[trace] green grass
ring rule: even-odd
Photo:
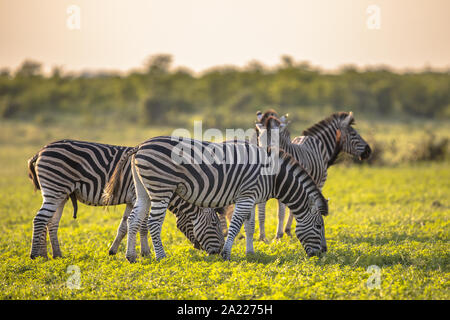
[[[72,207],[68,203],[61,219],[59,236],[64,258],[46,260],[29,258],[32,230],[32,220],[41,203],[40,193],[35,193],[26,173],[26,160],[44,144],[52,140],[68,137],[132,145],[154,134],[157,130],[126,129],[118,132],[102,128],[79,131],[55,127],[39,130],[34,125],[3,123],[0,132],[0,299],[450,299],[450,245],[449,240],[450,196],[450,166],[449,162],[390,167],[344,166],[331,167],[323,195],[330,198],[330,214],[325,220],[328,251],[325,257],[308,259],[298,239],[285,237],[280,241],[274,241],[276,225],[276,200],[269,200],[266,227],[269,243],[258,242],[258,223],[255,238],[255,255],[245,256],[245,239],[235,240],[231,261],[223,261],[219,256],[209,256],[195,249],[175,226],[175,218],[171,213],[166,216],[162,236],[168,258],[158,261],[152,258],[139,258],[137,263],[129,264],[124,257],[125,241],[121,244],[117,256],[108,256],[108,248],[114,237],[124,206],[106,209],[79,205],[78,219],[72,220]],[[366,284],[371,274],[366,271],[370,265],[378,265],[381,271],[379,288],[369,289]],[[70,289],[68,284],[71,274],[66,272],[71,264],[80,268],[81,289]],[[160,128],[159,133],[170,133],[169,129]]]

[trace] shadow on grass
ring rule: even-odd
[[[415,268],[426,271],[435,270],[439,270],[445,272],[449,272],[449,262],[450,258],[449,254],[440,255],[436,254],[429,256],[412,255],[408,253],[400,252],[384,253],[365,253],[360,250],[340,248],[335,249],[331,248],[330,251],[319,258],[308,258],[302,247],[298,248],[287,248],[281,251],[270,253],[270,249],[266,252],[257,251],[253,254],[244,255],[240,254],[232,253],[231,262],[244,263],[252,263],[268,265],[273,264],[281,266],[287,264],[295,265],[314,261],[315,264],[321,266],[331,266],[338,265],[342,267],[353,267],[351,268],[361,267],[366,268],[371,265],[376,265],[380,267],[399,265],[406,267],[414,266]],[[205,256],[200,254],[189,257],[190,261],[206,261],[211,262],[224,261],[220,255],[210,256]]]
[[[449,271],[450,254],[446,252],[426,250],[423,255],[407,248],[399,249],[395,248],[397,242],[400,246],[404,240],[415,241],[425,244],[435,243],[442,240],[445,246],[446,239],[423,236],[413,236],[403,233],[390,233],[386,235],[379,236],[375,234],[364,237],[340,237],[332,240],[338,244],[329,243],[329,251],[320,258],[307,258],[304,249],[300,243],[295,239],[296,244],[292,246],[292,238],[286,238],[280,241],[265,244],[260,247],[256,246],[255,253],[247,255],[240,250],[233,250],[231,257],[231,262],[238,263],[247,263],[269,265],[297,265],[305,263],[313,263],[320,266],[327,266],[338,265],[342,267],[361,267],[366,268],[371,265],[376,265],[380,267],[399,265],[406,267],[413,266],[422,270],[440,270],[445,272]],[[183,253],[178,252],[170,255],[167,259],[187,259],[193,262],[205,262],[210,263],[225,262],[220,255],[208,255],[204,252],[190,248]],[[107,260],[126,261],[124,251],[119,250],[116,256],[108,256],[106,252],[102,252]],[[137,263],[146,264],[159,263],[154,257],[152,252],[151,256],[144,258],[139,256]],[[80,254],[76,260],[90,260],[93,256]],[[357,247],[361,243],[369,244],[368,248]],[[390,250],[382,246],[393,245],[394,249]],[[97,258],[103,255],[99,252]]]

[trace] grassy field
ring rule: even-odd
[[[330,214],[325,220],[328,251],[324,257],[308,259],[298,239],[286,237],[279,241],[274,240],[276,224],[276,200],[269,201],[266,226],[269,243],[257,242],[258,226],[255,235],[255,255],[245,256],[245,239],[237,240],[233,248],[231,261],[223,261],[219,256],[209,256],[195,249],[176,228],[174,215],[168,213],[163,227],[162,238],[168,257],[158,262],[153,258],[139,258],[137,263],[129,264],[124,257],[125,241],[116,256],[108,256],[108,248],[114,237],[124,207],[96,208],[79,204],[78,219],[72,220],[72,206],[67,204],[61,220],[59,236],[64,258],[44,260],[40,258],[33,260],[29,258],[32,230],[32,220],[41,204],[41,193],[35,193],[26,173],[26,160],[34,154],[46,143],[59,138],[76,138],[109,143],[133,145],[153,135],[171,133],[168,128],[114,130],[100,127],[78,127],[76,123],[62,127],[46,126],[42,129],[35,125],[5,121],[0,128],[0,299],[450,299],[450,243],[449,238],[450,198],[450,162],[382,167],[354,166],[336,166],[330,169],[323,195],[330,198]],[[73,288],[71,281],[78,273],[80,289]],[[379,266],[379,273],[367,272],[371,265]]]

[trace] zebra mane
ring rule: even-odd
[[[315,131],[319,131],[324,128],[322,127],[327,127],[335,121],[340,122],[347,118],[350,114],[347,112],[337,112],[339,113],[334,113],[330,116],[324,119],[305,130],[303,131],[302,135],[307,136],[314,135]],[[349,125],[354,125],[355,121],[353,117],[352,117],[350,122]]]
[[[263,113],[259,122],[265,126],[266,126],[267,122],[268,122],[269,118],[277,119],[278,121],[278,113],[273,109],[269,109]]]
[[[54,144],[63,143],[73,143],[88,144],[92,144],[99,145],[107,147],[116,147],[128,149],[131,149],[131,147],[118,145],[109,144],[105,143],[95,142],[91,142],[82,140],[68,139],[61,139],[49,143],[42,148],[41,150],[42,150],[49,147]]]
[[[266,117],[263,123],[262,123],[267,129],[268,130],[272,129],[270,123],[271,123],[270,120],[274,120],[279,126],[281,123],[281,122],[279,118],[275,116],[271,115],[267,117]]]

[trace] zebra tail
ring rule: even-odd
[[[120,159],[114,171],[106,185],[103,192],[102,199],[102,204],[106,206],[112,205],[115,197],[119,191],[122,183],[122,172],[130,156],[134,155],[138,151],[140,146],[136,146],[123,154]]]
[[[77,217],[77,209],[78,211],[77,203],[77,199],[75,193],[71,193],[69,196],[72,202],[73,208],[74,210],[73,215],[73,219],[76,219]]]
[[[39,155],[38,153],[28,160],[28,176],[31,180],[32,181],[34,186],[34,190],[40,190],[40,185],[38,181],[37,176],[35,169],[35,164]]]

